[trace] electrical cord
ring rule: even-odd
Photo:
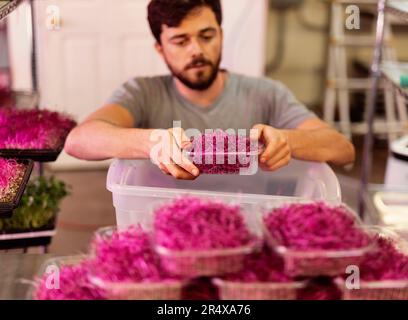
[[[283,10],[292,9],[298,7],[302,4],[304,0],[269,0],[270,8],[278,10]]]
[[[304,13],[305,11],[306,3],[302,1],[296,1],[288,2],[284,5],[278,1],[270,0],[270,8],[271,8],[278,12],[277,19],[276,27],[277,31],[277,36],[275,46],[276,51],[275,56],[271,61],[267,63],[266,68],[266,74],[270,74],[278,70],[283,62],[284,54],[286,50],[286,41],[285,41],[287,30],[287,11],[290,9],[296,8],[296,12],[297,18],[301,25],[306,29],[316,32],[327,32],[329,28],[328,23],[323,26],[315,25],[309,22],[306,18]]]
[[[286,49],[286,40],[285,42],[287,27],[287,16],[286,9],[278,14],[276,26],[277,26],[277,36],[276,40],[275,47],[276,52],[274,58],[267,64],[266,69],[266,74],[271,74],[278,70],[282,64],[284,56]]]
[[[328,21],[323,25],[319,25],[311,23],[306,17],[305,13],[306,3],[303,3],[296,11],[296,13],[297,19],[302,26],[309,30],[319,32],[328,32],[329,30],[329,21]],[[325,6],[328,8],[326,4]]]

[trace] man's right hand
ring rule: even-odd
[[[153,144],[150,154],[150,158],[154,164],[158,166],[163,173],[170,175],[177,179],[184,180],[193,180],[197,178],[200,173],[197,167],[188,159],[183,154],[183,149],[190,145],[190,141],[182,128],[173,128],[166,130],[152,130],[150,138]]]

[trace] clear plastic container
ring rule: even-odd
[[[262,243],[260,228],[258,224],[258,212],[252,210],[234,201],[223,201],[223,205],[239,206],[239,212],[247,229],[253,238],[249,244],[241,247],[220,249],[198,250],[172,250],[159,245],[154,246],[160,257],[162,265],[169,273],[189,278],[219,276],[240,271],[243,267],[246,256],[252,253],[260,248]],[[171,199],[173,200],[160,202],[152,207],[151,214],[154,217],[156,210],[163,206],[171,204],[175,199]],[[204,197],[200,196],[199,198],[205,202],[218,203],[220,200],[209,197]]]
[[[170,273],[191,278],[207,276],[219,276],[225,274],[239,272],[243,267],[246,256],[254,252],[257,248],[259,244],[254,244],[249,246],[227,249],[199,251],[195,250],[178,251],[170,250],[160,246],[156,247],[156,251],[160,256],[163,267]]]
[[[90,273],[89,279],[92,284],[104,291],[107,299],[112,300],[180,300],[182,296],[182,290],[185,283],[184,281],[168,280],[158,283],[147,282],[143,283],[137,282],[118,282],[105,280],[97,276],[97,267],[93,268]],[[109,238],[118,229],[115,227],[107,227],[97,230],[96,234],[104,238]]]
[[[299,250],[291,249],[282,245],[279,241],[272,236],[264,223],[263,218],[267,215],[274,209],[286,204],[294,203],[294,201],[290,203],[270,203],[262,207],[262,221],[261,223],[264,236],[268,246],[281,256],[284,261],[285,272],[290,276],[297,277],[337,276],[345,273],[348,266],[353,265],[359,265],[365,254],[369,252],[375,248],[374,243],[368,245],[360,248],[345,250]],[[343,205],[355,220],[357,225],[361,227],[364,232],[368,232],[364,228],[357,214],[345,205]],[[311,202],[305,201],[298,201],[296,202],[306,204]],[[332,205],[327,202],[326,205]]]
[[[249,207],[266,202],[297,199],[324,200],[335,203],[341,203],[341,190],[337,177],[327,164],[292,160],[288,166],[275,172],[269,172],[258,170],[256,174],[247,176],[239,175],[202,175],[194,181],[181,181],[165,175],[153,164],[148,160],[115,160],[110,166],[107,178],[107,187],[112,193],[118,228],[126,228],[131,225],[140,224],[147,227],[151,227],[151,218],[147,210],[155,203],[175,198],[181,194],[189,194],[193,196],[204,196],[216,198],[220,200],[235,200]]]
[[[372,281],[360,281],[360,285],[359,289],[348,289],[344,280],[342,279],[337,279],[336,282],[339,287],[343,292],[343,299],[346,300],[408,300],[408,279],[404,280],[394,280]],[[408,242],[400,237],[393,229],[381,227],[372,227],[367,229],[378,234],[383,237],[393,240],[398,250],[408,255]]]
[[[306,282],[301,281],[284,283],[243,283],[230,281],[226,281],[221,279],[214,279],[213,282],[218,287],[220,299],[223,300],[296,300],[297,298],[298,291],[306,286]]]
[[[350,290],[345,287],[344,281],[340,282],[339,286],[343,291],[343,299],[346,300],[408,300],[408,280],[394,281],[389,280],[387,281],[365,282],[364,281],[360,282],[360,289]]]
[[[178,281],[169,281],[158,283],[145,283],[123,282],[116,282],[106,281],[94,276],[90,276],[90,281],[96,286],[106,292],[107,299],[112,300],[180,300],[182,296],[182,289],[185,283]]]
[[[199,153],[192,151],[185,151],[187,158],[191,160],[202,174],[229,174],[252,175],[256,173],[258,169],[258,160],[259,156],[262,151],[262,146],[258,150],[237,152],[239,151],[219,152],[205,152]]]
[[[405,233],[408,240],[408,187],[394,187],[379,185],[371,185],[364,194],[365,208],[366,215],[365,219],[368,223],[398,229],[401,233]]]
[[[264,145],[255,140],[251,141],[248,136],[242,135],[228,134],[223,131],[216,130],[215,132],[197,137],[191,139],[192,144],[184,150],[185,156],[195,164],[202,174],[231,174],[250,175],[255,174],[258,168],[258,158],[264,147]]]

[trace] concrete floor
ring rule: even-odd
[[[106,170],[97,170],[93,171],[84,171],[58,172],[54,173],[58,178],[63,180],[72,187],[72,194],[63,201],[59,218],[57,229],[57,234],[54,238],[50,248],[50,252],[55,254],[62,255],[82,253],[88,251],[90,241],[95,230],[101,227],[115,224],[115,212],[112,203],[112,196],[110,192],[106,190]],[[341,168],[335,168],[336,173],[342,186],[343,196],[343,201],[353,208],[357,207],[357,197],[359,186],[359,180],[361,169],[361,160],[362,138],[356,138],[355,142],[357,150],[357,160],[356,164],[352,170],[347,171]],[[375,145],[373,174],[370,182],[377,183],[383,182],[388,152],[386,145],[380,143]]]
[[[342,191],[342,200],[353,209],[357,210],[358,206],[358,194],[360,189],[360,185],[362,162],[363,140],[363,136],[353,137],[353,142],[356,148],[356,160],[355,164],[351,170],[346,170],[343,168],[333,167],[334,170],[339,180]],[[383,184],[385,176],[387,161],[389,154],[387,141],[381,140],[377,140],[374,142],[373,159],[373,166],[370,181],[371,184]]]
[[[93,234],[96,229],[106,226],[115,225],[115,211],[112,202],[112,195],[106,188],[106,178],[107,170],[98,170],[96,171],[83,171],[63,172],[55,173],[56,177],[64,181],[71,186],[71,194],[63,201],[57,225],[57,234],[54,238],[50,248],[50,253],[64,254],[73,254],[86,252]]]

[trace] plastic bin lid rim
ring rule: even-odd
[[[236,193],[230,192],[224,192],[205,190],[179,189],[175,188],[148,187],[134,186],[125,186],[118,184],[110,184],[106,187],[111,193],[124,196],[134,196],[137,191],[138,196],[160,197],[167,198],[173,198],[177,195],[187,195],[209,197],[234,197],[239,202],[259,203],[262,202],[276,200],[284,201],[299,200],[322,201],[338,203],[340,202],[338,198],[319,198],[313,199],[304,197],[296,196],[265,194]]]

